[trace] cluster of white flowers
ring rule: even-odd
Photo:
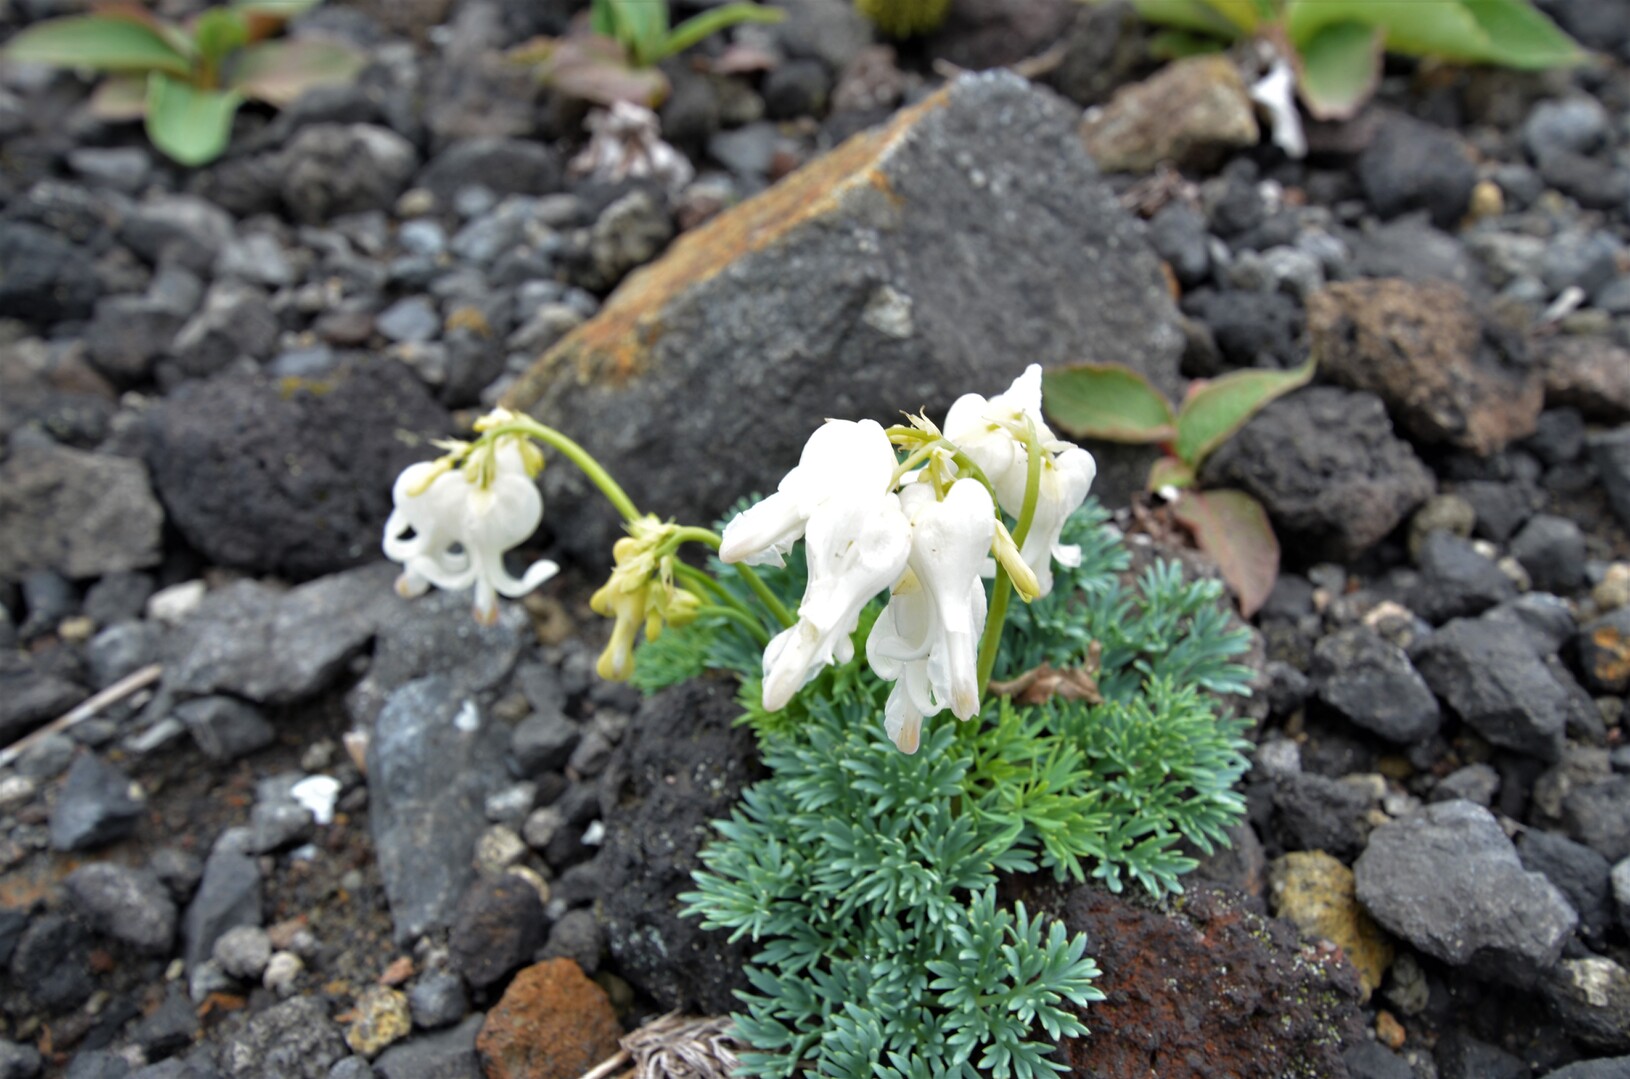
[[[530,538],[540,522],[543,510],[542,497],[533,479],[542,463],[536,447],[525,438],[505,437],[472,447],[456,442],[446,457],[409,466],[398,478],[393,489],[394,508],[386,524],[383,546],[387,557],[404,565],[396,585],[399,594],[410,597],[422,594],[431,586],[454,591],[474,586],[474,616],[483,624],[492,625],[498,617],[497,596],[524,596],[557,573],[559,566],[550,560],[537,560],[517,579],[504,566],[504,552]]]
[[[780,565],[799,537],[804,540],[809,578],[796,623],[772,639],[764,654],[763,702],[766,710],[779,710],[827,664],[853,658],[852,637],[866,602],[887,587],[891,599],[866,640],[867,661],[876,675],[894,683],[885,710],[886,731],[902,752],[916,751],[923,719],[948,708],[961,720],[975,716],[981,704],[977,654],[988,611],[982,575],[993,552],[1027,596],[1046,595],[1052,585],[1051,561],[1078,562],[1080,551],[1058,543],[1064,521],[1086,498],[1096,467],[1088,452],[1054,437],[1041,417],[1041,368],[1032,364],[1006,392],[991,399],[969,394],[953,403],[941,432],[923,420],[914,421],[927,449],[921,469],[903,473],[890,435],[876,422],[830,420],[809,438],[798,465],[783,479],[775,493],[737,516],[725,528],[720,554],[723,561]],[[1021,548],[1015,553],[995,507],[1018,520],[1024,519],[1033,451],[1038,456],[1039,472]]]

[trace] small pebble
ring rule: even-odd
[[[212,953],[215,960],[225,972],[237,978],[250,981],[260,980],[266,972],[272,956],[271,942],[265,930],[257,926],[239,926],[228,931],[216,941]]]
[[[1404,1044],[1407,1036],[1405,1029],[1396,1017],[1387,1010],[1383,1009],[1378,1012],[1376,1022],[1376,1034],[1379,1041],[1390,1049],[1397,1050]]]
[[[281,997],[286,997],[295,992],[298,980],[304,969],[304,964],[300,957],[292,952],[278,951],[271,956],[266,966],[263,976],[263,986]]]

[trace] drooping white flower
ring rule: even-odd
[[[474,612],[477,620],[487,625],[497,621],[497,596],[520,597],[558,573],[558,565],[548,560],[535,561],[518,579],[506,570],[503,553],[532,536],[542,518],[542,498],[526,465],[522,448],[516,439],[502,439],[496,444],[473,452],[491,454],[488,468],[451,468],[438,463],[421,463],[405,469],[393,488],[394,509],[386,525],[384,547],[387,556],[405,565],[397,589],[406,595],[420,594],[430,585],[447,590],[474,588]]]
[[[781,708],[828,663],[846,662],[854,656],[851,635],[856,630],[862,608],[875,595],[895,582],[905,568],[911,547],[910,526],[894,493],[830,496],[808,520],[805,542],[809,578],[796,623],[773,638],[764,653],[763,704],[770,712]]]
[[[968,477],[954,483],[943,500],[936,500],[932,487],[921,483],[903,489],[900,498],[911,529],[908,569],[892,591],[890,601],[867,638],[867,660],[876,675],[895,683],[885,707],[885,729],[903,752],[916,752],[922,719],[948,708],[960,719],[972,718],[979,710],[977,654],[988,608],[981,573],[995,534],[994,504],[984,486]]]
[[[738,515],[725,526],[719,557],[728,563],[785,565],[785,557],[824,505],[833,499],[851,495],[880,495],[886,492],[898,460],[883,428],[874,421],[829,420],[812,434],[801,453],[800,463],[782,479],[776,492]]]
[[[1066,565],[1079,565],[1080,549],[1058,543],[1065,520],[1082,504],[1095,477],[1096,463],[1088,451],[1055,437],[1043,418],[1041,408],[1041,367],[1032,363],[1005,392],[989,399],[977,394],[966,394],[953,403],[943,426],[944,435],[978,465],[995,490],[998,503],[1007,514],[1018,518],[1022,512],[1028,476],[1028,437],[1039,438],[1041,455],[1037,502],[1021,554],[1039,582],[1039,595],[1046,596],[1052,588],[1051,560],[1056,559]]]

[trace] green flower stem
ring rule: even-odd
[[[761,648],[769,644],[769,635],[757,619],[733,606],[705,604],[696,609],[698,616],[716,615],[724,617],[738,624],[750,634]]]
[[[600,490],[626,521],[634,521],[642,516],[626,493],[594,458],[582,446],[559,431],[527,416],[519,416],[483,433],[490,437],[505,435],[525,435],[554,448],[580,469]]]
[[[733,567],[752,591],[783,628],[792,626],[797,620],[750,566],[737,562]],[[694,526],[686,526],[674,530],[668,541],[676,547],[683,542],[704,542],[716,552],[722,544],[722,536],[708,529]],[[663,546],[664,551],[669,549],[666,542]]]
[[[999,650],[1001,635],[1012,591],[1012,581],[999,562],[986,624],[981,640],[978,657],[978,680],[982,697],[989,682]],[[1012,533],[1015,545],[1021,547],[1031,525],[1039,495],[1039,486],[1042,462],[1040,441],[1032,422],[1027,433],[1027,470],[1025,496],[1018,522]]]
[[[767,638],[758,620],[748,606],[708,574],[697,568],[675,560],[674,573],[697,594],[712,597],[716,604],[730,607],[750,620],[756,628],[755,636]]]

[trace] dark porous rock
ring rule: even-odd
[[[1563,820],[1570,835],[1615,863],[1630,856],[1630,775],[1618,774],[1608,779],[1575,787],[1565,795]]]
[[[1540,172],[1546,183],[1588,209],[1603,210],[1620,210],[1630,196],[1630,174],[1610,162],[1586,155],[1571,153],[1556,153],[1540,164]]]
[[[142,296],[121,294],[105,297],[97,302],[94,316],[86,332],[88,357],[97,370],[119,385],[137,385],[151,377],[155,363],[165,354],[192,310],[176,310],[174,306]]]
[[[1500,603],[1517,597],[1516,586],[1494,561],[1477,551],[1470,541],[1447,531],[1438,530],[1430,532],[1420,545],[1418,555],[1421,577],[1410,596],[1410,608],[1433,624],[1479,614]]]
[[[427,440],[447,434],[450,419],[403,363],[359,357],[320,380],[274,379],[255,373],[231,373],[182,386],[149,412],[149,460],[155,484],[171,518],[189,542],[214,563],[302,579],[376,559],[382,526],[391,509],[391,486],[402,469],[428,456]]]
[[[174,370],[189,378],[204,378],[220,372],[244,356],[259,363],[272,355],[279,337],[280,325],[266,293],[255,285],[224,279],[211,287],[200,309],[178,332],[169,353]]]
[[[1438,702],[1403,650],[1364,626],[1347,628],[1321,640],[1315,649],[1312,675],[1320,700],[1351,722],[1399,744],[1408,745],[1428,739],[1437,731],[1440,716]]]
[[[50,839],[52,848],[59,851],[75,851],[103,845],[128,836],[134,829],[146,803],[142,792],[123,771],[103,760],[93,752],[84,752],[69,769],[50,819]]]
[[[453,196],[462,188],[478,185],[499,196],[512,194],[539,195],[559,190],[563,172],[558,156],[552,147],[538,142],[498,137],[479,137],[456,142],[443,149],[416,177],[413,186],[431,191],[444,206],[450,206]]]
[[[339,1028],[329,1017],[326,1004],[320,997],[303,996],[293,998],[250,1017],[247,1023],[220,1047],[217,1064],[224,1079],[326,1079],[329,1069],[349,1053]]]
[[[259,709],[237,698],[225,696],[209,696],[188,701],[177,707],[174,713],[187,727],[199,749],[212,760],[227,762],[264,748],[275,740],[276,732]]]
[[[1342,1058],[1347,1070],[1348,1079],[1414,1079],[1415,1073],[1408,1063],[1390,1050],[1376,1042],[1364,1041],[1344,1052]]]
[[[556,707],[545,711],[531,713],[515,727],[511,741],[511,751],[523,775],[534,776],[562,769],[575,751],[582,737],[582,728]]]
[[[19,318],[45,326],[66,319],[88,318],[101,289],[92,259],[88,253],[51,230],[21,221],[0,220],[0,317]]]
[[[646,701],[637,711],[602,783],[605,839],[597,864],[607,942],[623,977],[667,1008],[693,1008],[712,1015],[733,1008],[733,990],[747,988],[742,967],[756,948],[745,940],[727,944],[726,934],[702,929],[695,920],[679,916],[677,896],[695,886],[690,874],[701,867],[699,851],[712,837],[711,821],[725,817],[747,784],[761,775],[750,732],[732,723],[738,711],[730,685],[708,679],[671,688]]]
[[[290,799],[278,799],[257,801],[250,813],[248,850],[258,854],[274,853],[308,840],[315,833],[315,822],[309,807]]]
[[[285,704],[309,698],[327,687],[373,636],[382,621],[395,615],[402,602],[391,589],[392,568],[381,563],[314,580],[286,592],[244,579],[208,594],[191,616],[170,634],[166,649],[166,688],[182,696],[204,696],[227,693],[261,704]]]
[[[1437,803],[1376,829],[1354,867],[1357,897],[1378,923],[1419,950],[1478,976],[1518,986],[1530,986],[1555,964],[1578,919],[1565,897],[1540,874],[1525,871],[1510,841],[1488,809],[1461,801]]]
[[[1431,801],[1435,802],[1463,800],[1486,807],[1491,806],[1500,785],[1500,776],[1497,770],[1490,765],[1479,762],[1458,769],[1443,778],[1432,790]]]
[[[124,1057],[107,1050],[88,1049],[75,1053],[64,1074],[66,1079],[125,1079],[131,1072],[131,1065]]]
[[[30,1045],[16,1043],[0,1038],[0,1079],[34,1079],[40,1073],[43,1063],[39,1051]]]
[[[162,652],[164,628],[155,622],[126,621],[104,628],[86,644],[84,655],[92,686],[103,689],[159,659]]]
[[[473,988],[480,990],[488,988],[530,961],[545,938],[545,913],[537,889],[522,876],[509,874],[495,879],[479,879],[470,886],[460,902],[449,938],[449,947],[454,964]]]
[[[802,116],[819,115],[825,112],[827,100],[832,88],[832,79],[825,66],[815,59],[796,59],[779,64],[767,73],[763,86],[766,115],[773,120],[791,120]]]
[[[1359,978],[1337,951],[1301,941],[1288,922],[1253,913],[1237,893],[1209,886],[1191,887],[1168,914],[1129,891],[1117,896],[1090,885],[1070,892],[1061,918],[1068,933],[1086,933],[1103,974],[1094,984],[1107,998],[1090,1006],[1091,1035],[1063,1042],[1062,1058],[1071,1077],[1109,1079],[1157,1076],[1250,1075],[1343,1075],[1340,1048],[1362,1036]]]
[[[1528,574],[1533,587],[1545,592],[1567,595],[1584,586],[1586,549],[1584,535],[1578,524],[1567,518],[1544,513],[1531,518],[1511,541],[1510,551]]]
[[[1296,772],[1275,780],[1273,795],[1278,812],[1274,821],[1280,843],[1288,850],[1321,850],[1343,859],[1350,859],[1362,849],[1369,829],[1368,815],[1374,807],[1374,798],[1358,785],[1316,774]]]
[[[1588,443],[1601,485],[1606,492],[1609,504],[1615,515],[1625,527],[1630,527],[1630,423],[1589,438]]]
[[[1475,534],[1498,543],[1506,543],[1544,502],[1544,494],[1526,482],[1478,479],[1457,483],[1453,493],[1472,507],[1475,515]]]
[[[8,745],[44,722],[54,718],[83,700],[89,692],[70,678],[42,667],[25,653],[14,650],[0,652],[0,744]]]
[[[383,1079],[481,1079],[483,1075],[474,1045],[484,1023],[483,1014],[474,1014],[454,1028],[429,1035],[421,1035],[394,1044],[374,1061],[374,1071]]]
[[[1527,632],[1537,651],[1543,655],[1553,655],[1575,636],[1578,626],[1567,600],[1545,592],[1534,591],[1523,594],[1488,611],[1484,617],[1489,620],[1507,622],[1518,626]]]
[[[1622,1056],[1610,1059],[1606,1058],[1576,1062],[1546,1073],[1542,1079],[1630,1079],[1630,1056]]]
[[[366,124],[316,124],[301,129],[280,153],[282,198],[296,219],[307,224],[319,224],[339,215],[389,209],[416,172],[420,160],[413,144],[387,128]]]
[[[601,926],[591,911],[581,908],[567,911],[551,929],[546,942],[538,955],[539,960],[560,957],[572,959],[591,977],[599,968],[605,947],[605,935]]]
[[[1507,621],[1484,619],[1454,619],[1412,650],[1411,658],[1429,686],[1457,716],[1493,744],[1555,762],[1561,757],[1566,719],[1573,708],[1571,689],[1562,683],[1535,648],[1527,631]]]
[[[1554,406],[1549,404],[1537,422],[1535,434],[1525,441],[1523,448],[1535,456],[1546,466],[1570,465],[1580,459],[1585,447],[1586,426],[1581,409],[1566,405]],[[1630,355],[1624,361],[1630,366]]]
[[[412,681],[391,694],[380,712],[368,748],[369,816],[377,857],[399,944],[409,944],[428,931],[451,926],[460,900],[474,878],[473,858],[478,837],[486,828],[484,801],[509,782],[503,762],[507,739],[503,724],[485,715],[456,680],[443,674]]]
[[[1595,850],[1555,833],[1532,829],[1522,835],[1517,844],[1518,854],[1525,868],[1542,874],[1564,894],[1579,915],[1580,936],[1599,949],[1614,919],[1610,880],[1611,866],[1607,859]]]
[[[152,576],[147,573],[130,571],[119,571],[103,575],[91,585],[84,598],[83,613],[99,625],[110,626],[116,623],[140,618],[157,587]]]
[[[191,195],[161,194],[145,200],[124,219],[119,232],[119,240],[151,265],[176,264],[203,277],[210,272],[223,247],[231,240],[234,230],[231,215],[204,199]]]
[[[1149,172],[1164,162],[1186,168],[1213,166],[1229,149],[1256,145],[1260,135],[1251,101],[1237,64],[1227,56],[1219,54],[1187,58],[1168,65],[1147,79],[1121,87],[1107,104],[1088,113],[1081,125],[1082,138],[1093,159],[1107,172]]]
[[[533,411],[589,446],[603,466],[624,479],[635,502],[653,512],[705,519],[722,513],[746,490],[769,490],[795,462],[810,431],[822,416],[871,417],[891,423],[901,407],[924,408],[935,417],[961,392],[1000,393],[1027,363],[1124,362],[1147,376],[1161,392],[1177,397],[1182,336],[1157,255],[1091,163],[1074,130],[1077,110],[1008,72],[967,76],[677,239],[660,260],[631,274],[596,316],[567,335],[522,376],[505,399],[509,407]],[[592,487],[571,469],[548,469],[543,479],[559,541],[586,559],[601,560],[620,527]],[[1147,451],[1110,448],[1100,455],[1096,493],[1111,505],[1142,488],[1148,465]],[[800,418],[766,426],[767,414]]]
[[[394,605],[389,617],[381,618],[368,672],[345,698],[354,723],[361,728],[371,725],[388,695],[412,680],[434,674],[447,674],[469,693],[483,693],[498,686],[513,671],[528,632],[528,617],[520,604],[502,604],[496,624],[482,627],[471,615],[468,594],[437,591],[410,602]]]
[[[1630,688],[1630,607],[1621,607],[1583,626],[1574,640],[1585,685],[1595,692],[1619,694]]]
[[[1481,278],[1476,262],[1458,238],[1433,226],[1424,213],[1410,215],[1358,232],[1342,232],[1341,236],[1351,248],[1351,261],[1347,269],[1353,276],[1375,278],[1398,278],[1419,282],[1452,282],[1470,290],[1478,288]]]
[[[260,926],[263,921],[261,876],[256,859],[250,853],[247,829],[235,829],[221,834],[204,865],[203,875],[183,918],[184,959],[189,970],[212,958],[215,943],[230,930],[242,926]]]
[[[1535,105],[1522,126],[1521,135],[1524,146],[1535,160],[1542,161],[1556,153],[1588,153],[1596,149],[1609,134],[1610,117],[1600,102],[1586,95],[1578,95],[1558,100],[1542,101]]]
[[[160,559],[164,513],[150,487],[147,469],[138,460],[48,444],[30,444],[17,447],[0,467],[0,580],[18,580],[30,570],[48,568],[73,579],[154,566]]]
[[[1360,182],[1371,205],[1381,218],[1392,218],[1411,211],[1425,210],[1439,228],[1454,228],[1467,211],[1478,174],[1467,144],[1456,133],[1401,115],[1390,115],[1383,121],[1370,144],[1360,156],[1357,165]]]
[[[1402,429],[1419,441],[1449,443],[1485,456],[1533,433],[1545,398],[1540,368],[1530,362],[1520,338],[1483,319],[1464,290],[1449,282],[1413,282],[1395,279],[1338,281],[1309,296],[1307,308],[1309,336],[1323,374],[1351,388],[1378,393]]]
[[[1239,487],[1264,504],[1286,549],[1305,550],[1309,556],[1348,560],[1380,541],[1433,493],[1433,477],[1407,444],[1393,435],[1382,401],[1371,393],[1356,393],[1329,386],[1313,386],[1271,402],[1206,461],[1202,471],[1205,487]]]
[[[59,1011],[76,1007],[90,996],[95,987],[90,970],[91,950],[93,939],[89,931],[75,920],[60,914],[48,913],[34,918],[20,936],[10,960],[11,984],[22,989],[30,1000],[43,1009]]]
[[[1547,407],[1570,406],[1587,418],[1608,423],[1621,423],[1630,418],[1630,352],[1606,337],[1559,335],[1536,347],[1537,359],[1542,369]]]
[[[1180,200],[1173,200],[1159,210],[1149,221],[1149,239],[1155,250],[1167,264],[1184,287],[1191,288],[1204,282],[1211,272],[1210,236],[1204,216]]]
[[[131,1029],[132,1039],[140,1046],[148,1059],[162,1058],[189,1047],[199,1035],[200,1023],[195,1007],[180,982],[171,984],[158,1008],[135,1023]]]
[[[1562,960],[1539,985],[1540,991],[1571,1037],[1596,1052],[1630,1052],[1630,971],[1608,958],[1589,956]]]
[[[150,873],[111,862],[97,862],[80,866],[64,880],[65,888],[77,907],[95,929],[148,954],[167,955],[174,941],[177,917],[175,904],[162,883]]]
[[[1439,1079],[1530,1079],[1532,1072],[1521,1059],[1474,1037],[1463,1029],[1457,1027],[1444,1033],[1434,1048],[1434,1056],[1438,1069]]]
[[[1279,292],[1198,289],[1183,298],[1183,310],[1203,323],[1211,333],[1224,367],[1292,367],[1306,358],[1306,348],[1302,341],[1305,321],[1301,307],[1293,297]],[[1193,372],[1197,375],[1218,375],[1223,371]]]
[[[431,1030],[449,1026],[461,1020],[468,1009],[469,1001],[462,981],[457,975],[447,971],[433,971],[420,978],[407,992],[409,1005],[414,1025],[422,1029]]]

